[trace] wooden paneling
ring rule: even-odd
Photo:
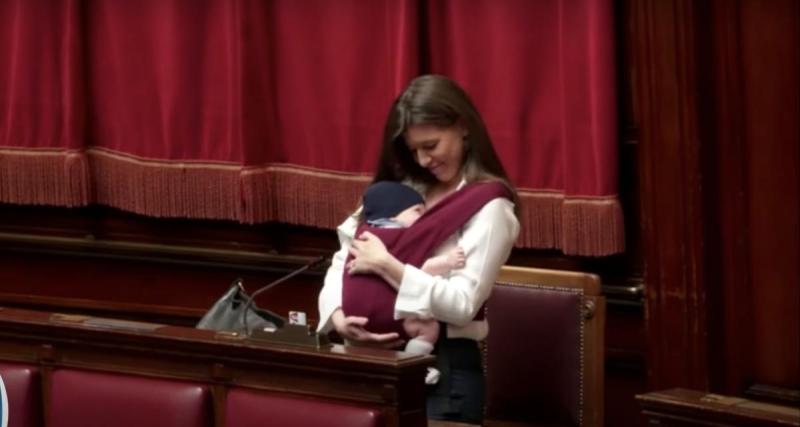
[[[736,2],[717,1],[713,3],[713,60],[710,68],[715,81],[713,112],[714,138],[706,149],[709,161],[707,185],[716,197],[706,207],[716,232],[707,236],[707,262],[715,267],[707,279],[714,295],[716,323],[710,335],[717,349],[711,356],[716,368],[711,374],[714,389],[726,393],[741,393],[761,384],[800,390],[800,207],[800,85],[800,7],[796,1],[767,0]]]
[[[707,385],[707,359],[704,274],[701,256],[703,227],[701,174],[697,107],[700,96],[696,71],[696,48],[697,34],[695,2],[687,0],[665,1],[634,1],[628,4],[629,35],[631,42],[630,62],[634,99],[634,114],[639,126],[640,141],[639,145],[640,193],[646,292],[646,319],[648,354],[648,374],[650,387],[660,388],[681,384],[704,389]]]
[[[710,2],[631,0],[625,2],[630,60],[625,62],[632,78],[634,104],[632,114],[640,134],[639,159],[646,294],[646,324],[649,389],[677,386],[739,394],[760,383],[798,390],[800,384],[800,203],[800,6],[795,0],[714,1]]]
[[[750,235],[749,256],[753,321],[753,382],[800,388],[800,201],[800,77],[800,3],[791,0],[741,1],[741,59],[744,88],[748,179],[744,190],[749,196],[747,229]]]
[[[717,218],[716,226],[709,227],[705,246],[710,300],[717,302],[710,306],[710,329],[717,332],[709,335],[712,350],[709,355],[716,366],[721,367],[709,373],[712,389],[731,394],[739,393],[746,388],[743,375],[752,364],[753,322],[738,322],[736,318],[751,319],[748,250],[750,234],[747,226],[749,195],[746,191],[747,171],[745,128],[745,101],[742,88],[740,17],[738,2],[714,1],[712,6],[714,20],[710,21],[711,33],[706,47],[711,53],[706,62],[707,80],[714,87],[715,100],[705,111],[704,121],[714,126],[705,126],[706,138],[708,142],[705,181],[707,187],[716,191],[708,191],[705,207],[709,218]],[[738,336],[730,333],[738,330]]]

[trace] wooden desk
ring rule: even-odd
[[[46,391],[49,376],[53,369],[62,367],[165,378],[197,381],[208,384],[213,389],[216,425],[221,425],[219,419],[227,388],[235,386],[375,407],[380,409],[389,426],[426,426],[424,375],[433,358],[383,350],[334,345],[324,348],[312,348],[259,342],[212,331],[150,323],[125,321],[16,309],[0,308],[0,360],[30,363],[40,366]]]

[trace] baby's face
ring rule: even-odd
[[[407,227],[411,225],[425,212],[425,205],[420,203],[412,206],[404,210],[394,217],[393,219]]]

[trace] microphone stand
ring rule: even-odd
[[[327,258],[323,256],[320,256],[296,270],[256,290],[248,299],[242,312],[244,331],[247,337],[251,339],[306,346],[321,347],[330,345],[326,335],[320,335],[310,329],[307,325],[285,324],[274,331],[257,330],[251,331],[248,325],[247,314],[254,302],[256,296],[293,277],[307,270],[315,267],[323,263]]]

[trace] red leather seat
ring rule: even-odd
[[[0,367],[0,373],[8,395],[9,427],[36,427],[41,426],[41,408],[40,379],[38,367],[29,365],[1,362]]]
[[[242,389],[231,389],[228,395],[225,413],[225,427],[261,427],[265,426],[298,427],[318,426],[333,427],[376,427],[381,425],[380,410],[340,403],[266,393],[255,392]]]
[[[538,420],[561,425],[579,425],[579,396],[573,391],[579,389],[580,371],[581,295],[574,293],[563,292],[556,290],[532,289],[524,287],[496,286],[488,304],[489,316],[492,328],[488,341],[491,372],[488,383],[490,411],[518,421],[532,421],[533,417],[546,416],[550,419]]]
[[[530,425],[563,426],[601,426],[603,421],[603,335],[605,316],[605,302],[601,294],[599,277],[591,274],[563,271],[504,266],[486,306],[491,329],[486,341],[486,419]]]
[[[213,419],[209,392],[206,386],[187,382],[63,369],[53,372],[47,426],[52,427],[139,427],[143,426],[178,427],[203,427],[210,426]]]

